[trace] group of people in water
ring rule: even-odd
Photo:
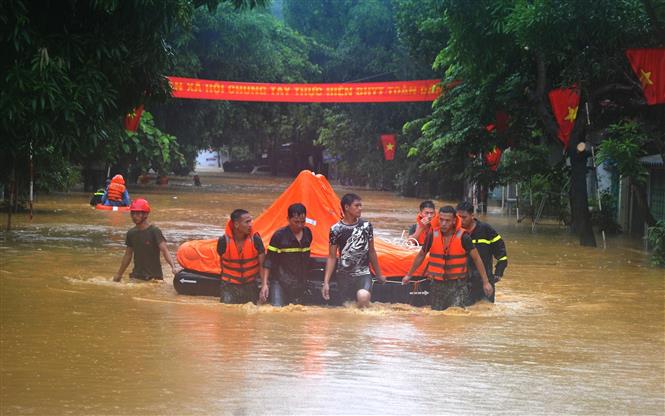
[[[441,310],[454,306],[465,307],[484,299],[494,303],[495,285],[502,277],[507,264],[505,243],[499,234],[488,224],[475,219],[473,205],[465,200],[456,207],[448,206],[441,207],[437,215],[433,201],[423,201],[409,237],[418,241],[421,247],[401,284],[408,284],[416,271],[428,256],[428,262],[423,275],[431,280],[430,289],[432,309]],[[287,208],[287,225],[279,229],[272,235],[267,249],[258,233],[252,231],[253,218],[247,210],[237,209],[232,212],[223,236],[218,239],[216,250],[220,258],[220,302],[230,304],[269,302],[272,306],[303,303],[306,292],[307,277],[311,268],[310,249],[313,237],[312,232],[307,225],[307,209],[302,203],[294,203]],[[354,301],[360,307],[369,306],[374,281],[385,283],[374,244],[373,228],[370,222],[362,218],[362,200],[357,194],[349,193],[341,198],[342,219],[331,227],[329,234],[329,248],[321,291],[322,298],[329,301],[331,281],[334,275],[338,294],[344,301]],[[165,239],[159,228],[149,223],[150,206],[145,199],[137,199],[130,204],[131,218],[135,225],[126,235],[126,250],[119,269],[112,279],[119,282],[134,256],[134,269],[129,277],[146,280],[163,278],[159,257],[161,253],[175,275],[180,270],[175,264],[168,250]],[[493,271],[493,259],[498,260]]]

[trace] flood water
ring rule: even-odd
[[[88,204],[89,194],[40,196],[32,223],[23,214],[13,217],[14,232],[0,232],[0,414],[102,414],[237,414],[665,414],[665,272],[648,266],[648,258],[637,242],[621,238],[610,239],[606,250],[581,247],[561,226],[541,225],[534,234],[528,224],[516,225],[514,217],[491,215],[483,218],[495,226],[508,245],[509,267],[497,291],[497,303],[439,312],[402,305],[375,304],[368,309],[291,306],[283,309],[250,305],[221,305],[216,298],[177,296],[167,266],[164,283],[136,283],[111,281],[124,251],[124,235],[132,225],[128,214],[94,211]],[[244,207],[257,216],[288,186],[290,179],[244,177],[229,174],[219,177],[201,177],[205,187],[196,190],[188,182],[162,187],[130,188],[132,197],[146,196],[154,209],[150,219],[163,230],[173,254],[182,241],[220,236],[231,209]],[[354,190],[364,196],[364,216],[373,222],[376,234],[385,238],[397,238],[413,219],[419,200],[397,197],[389,193]]]

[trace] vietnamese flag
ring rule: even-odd
[[[485,162],[488,167],[493,171],[497,171],[497,169],[499,165],[502,153],[501,149],[497,147],[496,147],[490,152],[485,154]]]
[[[141,104],[131,113],[126,115],[124,122],[124,126],[126,130],[134,132],[137,130],[139,125],[141,116],[144,109],[143,103]]]
[[[564,145],[564,148],[567,148],[571,133],[576,119],[579,106],[580,97],[578,88],[560,88],[550,91],[548,94],[554,116],[559,126],[558,137]]]
[[[665,103],[665,48],[647,48],[643,49],[629,49],[625,51],[633,70],[641,84],[646,101],[650,105]]]
[[[393,160],[395,155],[396,147],[396,138],[395,134],[384,134],[380,136],[381,143],[383,147],[385,160]]]

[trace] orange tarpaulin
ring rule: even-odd
[[[340,200],[325,177],[306,170],[301,172],[292,184],[254,221],[253,230],[261,235],[263,242],[267,246],[272,235],[279,228],[287,225],[287,209],[289,205],[298,202],[303,203],[307,209],[307,226],[312,230],[313,238],[311,246],[311,256],[316,257],[327,257],[329,231],[332,225],[340,220]],[[177,259],[181,266],[189,270],[211,274],[220,274],[220,260],[216,250],[217,239],[189,241],[181,245],[177,252]],[[408,270],[417,252],[412,250],[383,241],[375,237],[375,244],[382,272],[386,277],[404,276]],[[416,275],[420,275],[424,269],[425,261]]]

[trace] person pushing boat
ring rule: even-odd
[[[373,229],[371,223],[361,218],[362,208],[362,200],[358,195],[350,193],[343,196],[340,203],[342,210],[343,218],[331,227],[329,235],[329,255],[326,263],[322,295],[325,300],[330,300],[330,289],[329,284],[334,271],[339,291],[344,301],[355,300],[358,307],[368,307],[371,301],[372,277],[369,266],[370,262],[374,270],[376,279],[382,282],[387,281],[381,272],[374,244]],[[336,259],[339,250],[339,261]]]
[[[217,240],[217,252],[220,257],[221,274],[220,291],[220,302],[230,304],[257,303],[259,291],[257,284],[261,274],[265,257],[265,249],[259,234],[252,231],[252,217],[247,210],[237,209],[231,213],[231,217],[226,226],[225,234]]]
[[[403,285],[410,281],[412,275],[423,261],[428,252],[430,259],[424,274],[432,280],[430,288],[432,310],[444,310],[451,306],[462,307],[467,305],[469,296],[467,258],[471,259],[474,263],[481,276],[483,292],[489,297],[493,294],[493,288],[488,279],[484,265],[468,233],[462,228],[455,209],[451,206],[444,206],[439,211],[439,220],[440,226],[430,231],[424,245],[416,256],[409,270],[402,280]]]
[[[263,303],[269,298],[271,305],[281,307],[290,303],[297,304],[302,304],[305,296],[306,280],[310,267],[310,247],[312,240],[312,231],[306,225],[306,207],[300,203],[294,203],[287,208],[287,215],[288,225],[277,230],[271,237],[264,266],[265,271],[262,276],[262,282],[260,294],[260,299]]]

